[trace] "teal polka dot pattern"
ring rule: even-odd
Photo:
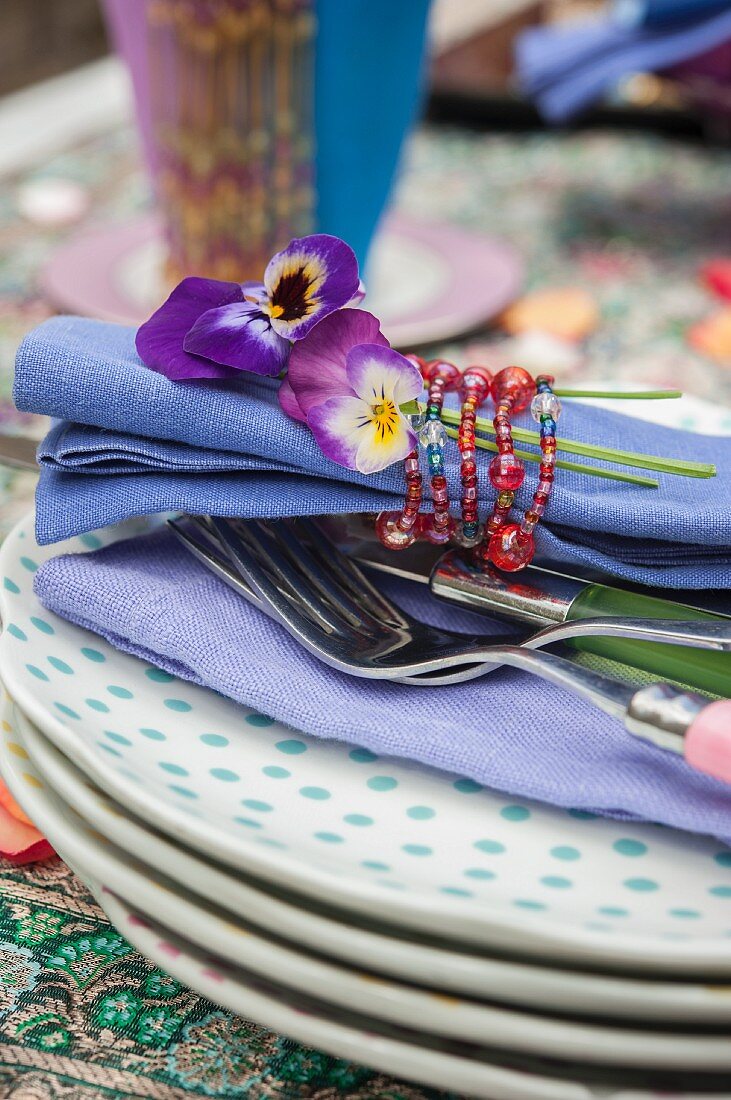
[[[709,888],[709,892],[712,896],[720,898],[731,898],[731,885],[717,885]]]
[[[589,811],[578,809],[570,809],[567,811],[570,816],[576,820],[585,821],[590,821],[597,820],[598,815]]]
[[[620,838],[614,842],[613,847],[614,851],[624,856],[631,857],[639,857],[645,855],[648,849],[647,845],[643,842],[634,839],[626,838]]]
[[[9,577],[5,576],[3,580],[3,586],[5,590],[11,593],[16,595],[20,594],[20,589],[18,585]]]
[[[29,673],[38,680],[48,682],[49,678],[45,672],[36,666],[30,663],[25,666]]]
[[[103,663],[107,660],[103,653],[91,647],[82,647],[80,650],[81,654],[88,660],[94,663]]]
[[[131,747],[133,743],[130,739],[114,731],[105,730],[104,733],[110,740],[118,744]]]
[[[483,790],[482,786],[473,780],[468,778],[460,778],[453,783],[453,788],[461,793],[470,794],[475,794]]]
[[[65,716],[75,720],[80,720],[80,715],[74,710],[66,705],[55,701],[54,706]]]
[[[285,779],[290,777],[292,773],[288,769],[274,765],[267,765],[262,768],[263,774],[270,778],[279,779]]]
[[[7,632],[16,639],[22,641],[27,641],[27,635],[20,627],[13,623],[9,623],[7,627]]]
[[[84,533],[79,537],[79,541],[87,548],[93,550],[99,549],[103,545],[101,539],[97,536],[91,533]]]
[[[222,735],[218,734],[209,733],[200,735],[200,740],[206,745],[213,747],[224,747],[229,745],[230,743],[229,739]]]
[[[430,820],[435,816],[436,812],[433,808],[426,806],[410,806],[406,812],[408,817],[414,820],[422,820],[420,821]]]
[[[460,887],[446,886],[442,886],[440,889],[443,894],[452,895],[450,896],[470,898],[474,896],[473,892]]]
[[[702,916],[697,910],[686,908],[675,908],[668,911],[670,916],[676,918],[685,920],[686,919],[698,919]]]
[[[658,883],[651,879],[639,877],[625,880],[624,885],[629,889],[636,892],[644,893],[653,892],[659,889]]]
[[[233,819],[237,824],[253,829],[262,829],[262,823],[254,819],[238,816]]]
[[[133,698],[133,693],[128,689],[118,685],[108,685],[106,689],[109,693],[116,698],[124,700],[129,700]]]
[[[367,785],[371,790],[379,792],[387,792],[395,789],[398,785],[398,780],[389,776],[375,776],[367,779]]]
[[[545,903],[530,899],[516,899],[513,903],[515,907],[526,910],[533,911],[544,911],[547,907]]]
[[[324,788],[313,786],[300,787],[299,794],[306,798],[319,801],[323,801],[331,798],[331,793]]]
[[[92,711],[97,711],[101,714],[109,714],[109,708],[106,703],[101,702],[100,698],[85,698],[85,702],[87,706],[91,707]]]
[[[30,621],[37,630],[46,635],[55,635],[55,630],[53,626],[45,620],[37,616],[31,616]]]
[[[423,857],[430,856],[433,851],[431,847],[424,845],[412,843],[408,843],[403,845],[402,846],[402,850],[408,854],[414,856]]]
[[[145,669],[144,675],[150,680],[159,683],[169,683],[174,680],[173,675],[161,669],[154,667]]]
[[[163,761],[159,763],[159,767],[163,770],[171,774],[179,776],[189,776],[189,771],[184,767],[175,763]]]
[[[540,881],[543,885],[552,889],[567,889],[571,888],[573,884],[571,880],[562,876],[548,875],[542,877]]]
[[[56,656],[49,656],[48,661],[55,669],[65,675],[73,675],[74,669],[67,663]]]
[[[214,778],[224,782],[236,782],[240,781],[240,776],[235,772],[229,769],[217,767],[210,769],[210,775]]]
[[[168,698],[163,700],[163,705],[170,710],[180,713],[185,713],[192,710],[192,705],[183,700],[175,698]]]
[[[341,835],[327,831],[320,831],[314,834],[316,839],[329,844],[338,844],[343,843],[344,839]]]
[[[254,713],[246,716],[245,720],[247,724],[256,727],[268,727],[274,724],[274,719],[262,714]]]
[[[731,868],[731,850],[725,850],[715,854],[713,858],[719,866]]]
[[[581,853],[576,847],[565,845],[560,845],[551,849],[550,853],[553,858],[561,861],[572,862],[581,858]]]
[[[152,741],[158,742],[166,740],[166,735],[157,729],[145,727],[141,727],[139,731],[144,737]]]
[[[307,746],[301,740],[295,739],[287,739],[276,743],[275,748],[287,755],[299,755],[307,751]]]
[[[530,811],[527,807],[520,805],[511,805],[501,808],[500,815],[506,820],[516,822],[522,822],[528,820],[530,816]]]
[[[169,789],[174,793],[186,799],[198,799],[198,794],[189,788],[188,788],[175,784],[169,784]]]
[[[35,573],[39,567],[35,560],[25,555],[20,557],[20,563],[28,572]]]
[[[377,755],[365,748],[357,748],[349,752],[349,759],[356,763],[373,763],[378,759]]]
[[[505,852],[505,845],[502,843],[493,839],[480,839],[474,843],[474,847],[480,851],[489,854],[500,854]]]
[[[367,815],[356,813],[351,813],[344,816],[343,821],[350,825],[358,827],[365,827],[373,825],[374,819]]]
[[[469,868],[464,871],[465,876],[474,879],[482,881],[490,881],[496,878],[496,876],[494,872],[484,868]]]
[[[615,906],[602,906],[597,909],[598,913],[605,916],[617,918],[621,918],[629,916],[629,912],[626,908]]]
[[[273,811],[273,806],[267,802],[255,799],[248,798],[243,800],[241,804],[247,808],[259,812],[267,813]]]
[[[366,860],[362,862],[362,866],[370,870],[382,873],[388,873],[391,869],[389,865],[378,861]]]

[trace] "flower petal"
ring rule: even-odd
[[[327,402],[311,409],[306,420],[320,448],[326,457],[350,469],[357,469],[356,458],[364,430],[362,423],[364,415],[370,410],[359,398],[352,396],[331,397]]]
[[[278,397],[280,405],[284,412],[292,418],[301,421],[306,422],[306,417],[286,376],[280,386],[278,392]]]
[[[362,303],[366,296],[366,288],[362,278],[359,282],[357,291],[354,295],[346,304],[347,309],[356,307]]]
[[[387,339],[381,334],[377,318],[364,310],[350,309],[331,314],[316,326],[305,339],[293,344],[288,366],[288,380],[300,408],[305,415],[315,406],[323,403],[333,396],[353,394],[346,374],[346,360],[349,350],[355,345],[363,343],[389,348]]]
[[[351,387],[358,396],[369,403],[387,397],[391,397],[398,406],[419,396],[423,388],[423,379],[417,367],[395,350],[374,344],[362,344],[353,348],[348,352],[346,360],[346,374]]]
[[[325,234],[317,234],[292,240],[287,248],[273,257],[266,268],[264,281],[268,296],[272,327],[282,336],[292,340],[302,339],[322,319],[349,303],[359,290],[358,264],[353,250],[339,238]]]
[[[416,446],[416,436],[398,410],[392,409],[390,417],[379,417],[370,403],[354,396],[335,397],[310,410],[307,421],[323,453],[333,461],[366,474],[377,472],[404,458]]]
[[[192,277],[182,280],[159,309],[138,330],[136,337],[137,352],[145,365],[173,380],[192,378],[224,378],[232,376],[232,371],[215,363],[200,359],[184,349],[184,337],[201,315],[213,308],[242,301],[242,290],[238,283]]]
[[[290,347],[289,343],[273,331],[266,316],[254,305],[248,302],[238,302],[210,310],[202,315],[193,326],[185,338],[184,345],[185,350],[236,370],[243,370],[262,375],[278,375],[286,365]]]

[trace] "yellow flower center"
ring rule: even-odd
[[[383,399],[378,403],[371,406],[371,415],[370,422],[375,430],[375,443],[387,443],[394,434],[398,421],[398,412],[395,403],[389,399]]]

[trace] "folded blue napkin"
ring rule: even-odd
[[[307,427],[286,417],[278,406],[275,381],[244,374],[235,381],[174,383],[144,367],[135,353],[133,329],[76,318],[54,318],[41,325],[21,344],[16,361],[15,400],[19,408],[60,419],[39,449],[43,469],[37,495],[37,539],[46,544],[137,515],[171,511],[253,517],[356,512],[400,507],[404,493],[402,470],[397,466],[368,477],[334,464],[323,456]],[[659,475],[660,489],[640,488],[559,469],[547,517],[537,528],[537,553],[555,561],[667,588],[730,588],[731,584],[731,438],[702,436],[660,427],[600,409],[565,400],[558,432],[572,438],[619,448],[718,464],[718,477],[706,480]],[[458,451],[447,448],[447,474],[452,501],[460,497]],[[516,497],[519,509],[529,505],[538,467],[530,466],[526,482]],[[480,501],[484,511],[493,500],[488,478],[480,477]]]
[[[561,689],[516,670],[497,671],[467,684],[425,689],[349,677],[322,664],[296,643],[286,631],[229,589],[187,553],[165,528],[91,553],[66,555],[47,561],[36,574],[35,589],[45,607],[175,675],[209,687],[309,734],[359,744],[379,754],[398,755],[454,772],[505,792],[617,817],[648,820],[731,839],[731,787],[692,771],[679,757],[652,747],[627,734],[621,723]],[[379,577],[376,583],[405,608],[423,620],[471,633],[505,629],[432,599],[421,586]]]
[[[521,33],[516,44],[516,61],[519,83],[526,93],[535,99],[543,115],[552,122],[563,122],[590,105],[605,91],[626,75],[638,72],[660,72],[688,59],[699,56],[731,38],[731,11],[726,4],[726,11],[679,26],[664,28],[649,28],[621,25],[608,19],[532,27]]]

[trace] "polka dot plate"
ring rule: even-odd
[[[8,708],[5,751],[24,760],[26,751],[45,783],[82,816],[83,820],[125,852],[153,868],[164,868],[167,877],[201,899],[215,899],[217,907],[235,916],[237,928],[268,936],[274,929],[281,944],[322,955],[369,975],[368,993],[373,991],[374,974],[403,979],[434,991],[463,994],[477,1001],[594,1017],[639,1020],[688,1026],[699,1024],[726,1026],[731,1022],[731,987],[716,985],[647,979],[569,970],[456,951],[393,937],[340,920],[281,898],[172,843],[128,813],[120,804],[109,799],[31,723],[18,707]],[[468,1028],[453,1011],[455,1000],[445,1002],[451,1018],[466,1038]],[[259,948],[254,957],[270,965]],[[354,987],[345,985],[349,1004]],[[363,990],[356,990],[357,1003],[361,1004]],[[287,961],[285,974],[292,975],[292,965]]]
[[[35,545],[32,516],[19,524],[0,550],[0,598],[5,629],[0,644],[0,674],[25,713],[101,787],[143,819],[186,844],[265,881],[382,923],[449,940],[600,967],[725,977],[731,976],[731,853],[718,842],[651,825],[623,823],[514,799],[479,787],[469,780],[390,758],[378,758],[357,746],[331,743],[303,735],[197,686],[181,682],[45,611],[32,593],[33,574],[45,556],[64,551],[83,552],[141,529],[139,521],[44,549]]]
[[[384,1026],[411,1030],[413,1046],[447,1045],[449,1052],[477,1065],[500,1052],[500,1057],[546,1058],[555,1078],[583,1064],[598,1067],[609,1082],[611,1073],[626,1076],[627,1070],[694,1073],[694,1080],[709,1085],[731,1069],[731,1049],[726,1034],[711,1035],[602,1026],[501,1009],[388,982],[333,965],[243,929],[214,905],[194,900],[183,886],[176,886],[163,874],[131,857],[91,827],[56,792],[28,755],[20,729],[9,729],[0,743],[0,768],[13,795],[70,865],[86,879],[109,890],[177,936],[209,953],[209,977],[223,985],[232,978],[255,988],[260,982],[304,1012],[357,1012],[363,1026],[378,1030]],[[168,957],[174,957],[175,943],[165,936]]]

